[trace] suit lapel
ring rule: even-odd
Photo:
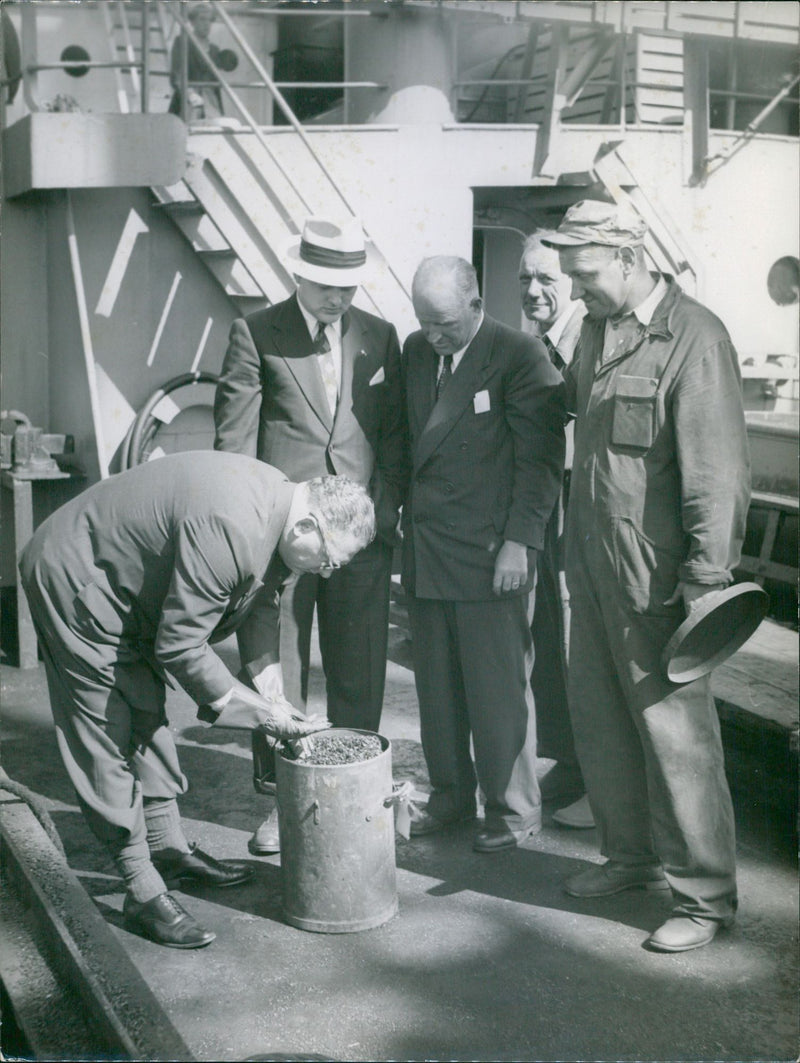
[[[305,320],[299,308],[296,295],[284,304],[284,312],[276,317],[274,325],[274,342],[277,354],[283,358],[288,369],[294,377],[298,386],[314,413],[330,433],[333,425],[332,417],[317,359],[311,352],[311,340]]]
[[[456,370],[438,402],[434,404],[419,440],[414,464],[417,469],[430,457],[451,430],[484,382],[488,373],[495,332],[494,322],[485,317],[480,329],[465,352]],[[432,365],[435,385],[435,374],[438,362],[434,351]]]

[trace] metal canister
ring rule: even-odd
[[[276,780],[279,815],[284,917],[289,924],[305,930],[327,933],[344,933],[369,929],[386,923],[398,911],[392,793],[391,744],[380,735],[382,753],[367,760],[346,764],[322,765],[276,756]],[[372,732],[336,728],[332,733],[364,735]]]

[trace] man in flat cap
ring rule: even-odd
[[[222,727],[263,728],[275,739],[301,737],[328,725],[325,720],[304,717],[280,696],[264,698],[235,679],[209,645],[241,629],[244,665],[277,659],[277,585],[289,571],[329,574],[369,542],[374,532],[374,507],[363,487],[341,476],[294,484],[276,469],[241,455],[193,452],[167,456],[95,484],[43,522],[22,553],[20,571],[43,656],[60,753],[88,824],[112,856],[125,885],[124,916],[129,926],[160,944],[181,949],[201,948],[215,939],[166,891],[170,882],[184,880],[221,888],[249,880],[255,868],[242,861],[217,860],[186,842],[176,799],[188,790],[165,712],[166,684],[176,680],[200,706],[199,719]]]
[[[340,221],[311,217],[287,251],[286,262],[297,288],[288,299],[233,323],[215,401],[216,449],[248,454],[279,468],[294,482],[330,473],[343,474],[367,487],[376,507],[377,536],[350,564],[323,581],[314,572],[290,577],[282,592],[280,664],[247,677],[262,691],[281,689],[296,708],[304,709],[307,699],[311,634],[315,609],[326,685],[328,716],[334,726],[377,730],[381,719],[386,665],[391,567],[400,504],[407,480],[408,456],[398,337],[392,324],[351,305],[364,274],[367,258],[363,225],[355,218]],[[273,810],[251,839],[251,853],[262,854],[279,851],[277,811]],[[258,765],[270,760],[257,731],[253,733],[257,778],[266,779]],[[258,787],[269,793],[268,780]]]
[[[577,748],[606,861],[568,879],[566,892],[579,897],[601,897],[633,888],[672,889],[673,913],[647,940],[648,948],[673,953],[704,946],[733,921],[736,905],[734,814],[725,775],[719,726],[707,676],[681,686],[669,682],[661,666],[662,653],[672,634],[703,595],[728,585],[740,555],[749,498],[749,462],[737,354],[723,325],[711,312],[684,294],[672,277],[649,272],[644,255],[645,222],[630,208],[586,200],[571,207],[548,243],[559,251],[562,270],[572,279],[572,297],[583,301],[587,311],[575,359],[567,373],[568,401],[577,418],[567,529],[567,576],[572,607],[568,696]]]

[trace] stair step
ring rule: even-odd
[[[200,202],[196,200],[176,200],[174,201],[158,201],[153,205],[164,210],[169,214],[198,215],[205,213],[204,208]]]
[[[236,260],[237,256],[235,251],[229,247],[225,249],[197,249],[197,253],[205,258],[222,261],[231,260]]]
[[[242,317],[246,317],[261,310],[265,309],[274,304],[265,296],[258,297],[254,296],[229,295],[229,297],[237,307],[239,313]]]

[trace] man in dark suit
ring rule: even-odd
[[[531,681],[537,713],[538,755],[557,762],[540,781],[543,802],[572,799],[572,803],[555,811],[552,819],[559,824],[575,828],[591,828],[594,823],[575,749],[567,700],[567,654],[569,635],[569,600],[564,573],[563,542],[564,513],[568,494],[573,446],[573,426],[567,425],[564,487],[547,528],[544,547],[538,557],[536,595],[532,631],[534,646],[534,663]],[[552,233],[541,230],[529,235],[524,244],[519,269],[520,294],[523,312],[537,336],[541,338],[555,367],[563,374],[571,362],[578,340],[585,310],[582,304],[571,300],[571,282],[561,272],[558,254],[541,241]]]
[[[367,259],[363,231],[356,218],[341,226],[322,219],[309,219],[300,240],[287,253],[298,290],[288,300],[233,323],[215,401],[216,449],[250,454],[281,469],[292,481],[337,472],[367,486],[376,506],[377,532],[376,540],[326,582],[311,573],[289,579],[281,598],[281,667],[253,677],[258,690],[281,689],[299,710],[306,705],[312,623],[316,607],[322,660],[326,681],[328,716],[334,726],[378,730],[385,683],[391,565],[400,503],[407,479],[407,444],[397,336],[393,326],[351,305]],[[279,851],[277,815],[274,811],[251,839],[251,852],[264,853]]]
[[[543,546],[545,529],[560,488],[564,457],[564,410],[562,381],[540,342],[484,316],[474,268],[463,259],[443,256],[423,260],[415,275],[411,297],[422,330],[409,337],[403,350],[413,469],[403,520],[403,582],[407,592],[423,745],[433,791],[424,813],[411,824],[413,835],[426,834],[475,815],[477,782],[485,801],[485,824],[473,840],[476,851],[491,852],[513,847],[541,826],[541,804],[536,775],[536,724],[529,679],[532,664],[531,609],[537,553]],[[471,734],[476,761],[469,755]]]
[[[237,728],[264,727],[274,738],[300,737],[328,725],[324,720],[302,717],[283,698],[263,698],[235,679],[210,647],[258,613],[245,641],[244,666],[277,659],[277,583],[288,570],[328,573],[351,558],[374,534],[374,509],[362,486],[335,476],[292,485],[280,471],[243,456],[195,452],[167,456],[96,484],[43,522],[23,552],[20,569],[44,660],[59,749],[88,824],[112,856],[126,886],[125,919],[132,927],[161,944],[179,948],[200,948],[214,939],[167,891],[167,881],[185,879],[215,886],[232,886],[251,877],[253,869],[241,861],[219,861],[186,843],[176,799],[188,790],[165,713],[165,684],[175,679],[201,707],[198,716],[206,722]]]

